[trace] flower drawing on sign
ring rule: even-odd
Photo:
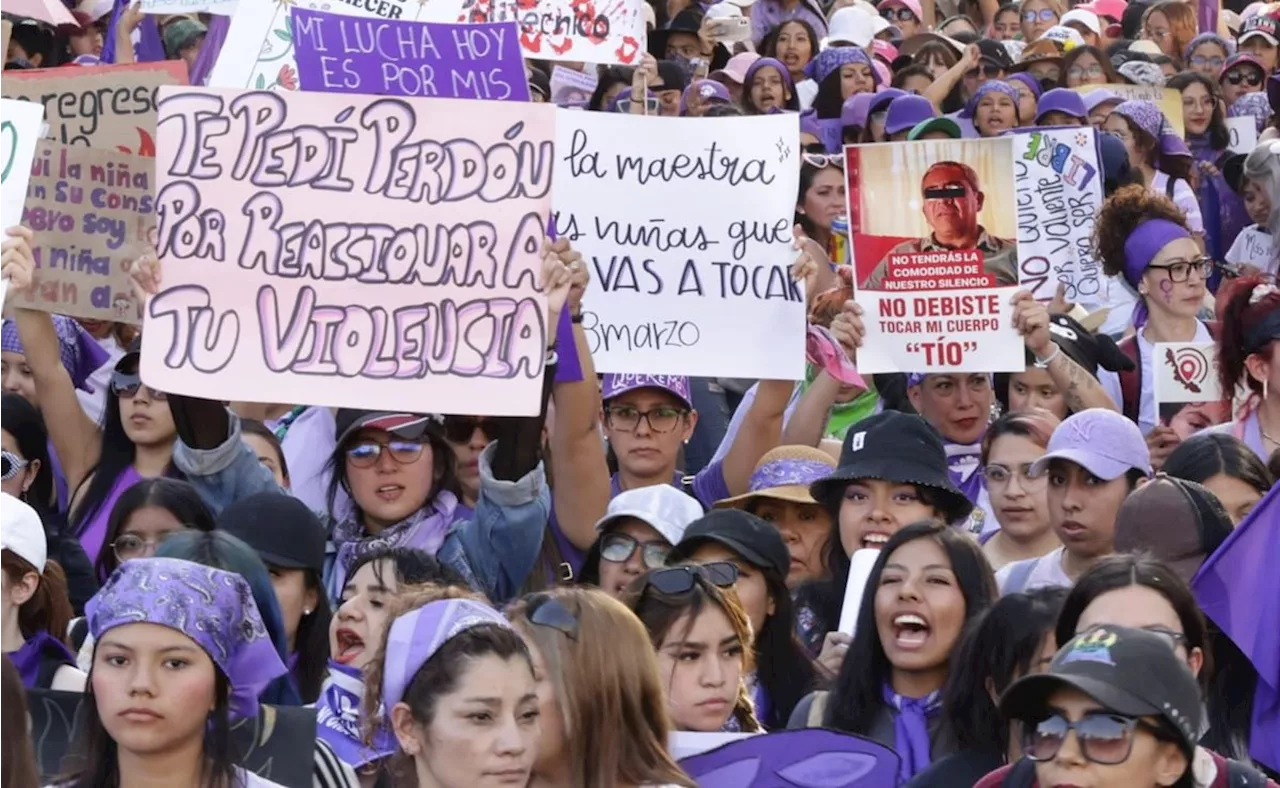
[[[276,82],[279,86],[287,90],[297,90],[298,87],[296,70],[288,64],[281,66]]]

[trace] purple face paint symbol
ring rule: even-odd
[[[1165,303],[1170,303],[1173,299],[1173,283],[1171,279],[1165,278],[1160,281],[1160,290]]]

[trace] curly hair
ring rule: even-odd
[[[1093,238],[1093,244],[1096,255],[1102,260],[1104,271],[1109,277],[1122,274],[1125,264],[1125,242],[1133,231],[1145,221],[1158,218],[1169,220],[1186,228],[1186,216],[1171,199],[1142,185],[1130,185],[1120,189],[1103,203],[1096,220]]]
[[[815,296],[810,309],[809,322],[829,328],[832,321],[843,309],[844,303],[853,298],[853,267],[848,265],[842,265],[835,268],[839,284]]]
[[[1280,291],[1265,292],[1256,302],[1251,303],[1253,293],[1258,286],[1266,287],[1267,281],[1261,276],[1241,277],[1224,288],[1216,300],[1221,321],[1221,329],[1218,339],[1218,371],[1223,393],[1234,392],[1238,384],[1243,383],[1256,397],[1262,397],[1263,383],[1247,372],[1245,362],[1251,352],[1269,356],[1277,340],[1272,340],[1255,349],[1247,347],[1246,337],[1250,329],[1261,324],[1272,311],[1280,308]]]

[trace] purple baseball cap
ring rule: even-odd
[[[678,398],[689,408],[693,408],[688,377],[681,376],[635,374],[606,374],[603,379],[602,388],[602,400],[608,401],[630,391],[646,388],[654,388],[666,391]]]
[[[1044,93],[1039,100],[1035,120],[1037,125],[1046,114],[1053,112],[1059,112],[1082,120],[1087,119],[1088,113],[1082,96],[1075,91],[1065,88],[1054,88]]]
[[[896,99],[901,97],[907,95],[906,91],[896,88],[887,88],[871,94],[872,99],[868,106],[868,115],[874,114],[881,111],[885,111],[889,104]]]
[[[1153,473],[1146,441],[1136,424],[1121,414],[1111,410],[1095,408],[1073,414],[1056,428],[1050,439],[1047,453],[1033,463],[1031,473],[1038,474],[1045,472],[1050,461],[1057,459],[1067,460],[1081,466],[1098,478],[1110,481],[1125,475],[1130,469],[1137,469],[1149,477]]]
[[[865,127],[867,123],[869,108],[877,94],[864,92],[853,95],[844,101],[841,112],[841,126],[848,126]]]
[[[709,79],[703,79],[692,82],[682,93],[680,111],[682,115],[687,113],[689,96],[696,94],[700,99],[702,104],[717,103],[723,103],[727,104],[733,102],[726,86],[719,82]]]
[[[1113,102],[1117,104],[1121,103],[1125,100],[1122,96],[1104,88],[1100,88],[1088,92],[1083,95],[1086,110],[1091,113],[1103,104]]]
[[[918,95],[903,95],[893,100],[889,105],[886,118],[885,132],[888,136],[911,130],[916,125],[937,116],[937,112],[933,105],[928,99]]]

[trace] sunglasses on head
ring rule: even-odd
[[[820,169],[827,167],[835,167],[843,169],[844,163],[844,157],[842,153],[816,153],[806,151],[802,153],[802,160],[809,165]]]
[[[1085,714],[1079,721],[1071,722],[1062,713],[1056,713],[1024,729],[1023,752],[1028,759],[1039,762],[1049,761],[1056,757],[1070,732],[1075,732],[1080,752],[1087,761],[1103,765],[1117,765],[1125,762],[1131,755],[1135,729],[1146,730],[1158,739],[1166,741],[1177,741],[1172,735],[1160,727],[1136,718],[1103,712]]]
[[[0,452],[0,481],[7,481],[15,477],[29,464],[28,461],[11,452],[6,450]]]
[[[488,429],[489,423],[485,418],[472,416],[464,416],[446,415],[443,422],[443,429],[446,439],[453,443],[464,443],[470,440],[476,429],[480,429],[488,440],[492,440],[493,436]]]
[[[139,375],[118,372],[114,372],[111,379],[110,386],[113,395],[129,399],[133,399],[144,386]],[[167,394],[149,386],[145,386],[149,398],[154,401],[167,401]]]
[[[1233,85],[1238,85],[1244,83],[1251,87],[1256,87],[1262,84],[1263,79],[1262,75],[1252,69],[1237,69],[1228,72],[1224,77],[1225,81]]]
[[[559,600],[547,593],[538,593],[530,595],[527,605],[527,618],[533,624],[554,629],[560,632],[570,639],[576,641],[578,637],[579,623],[578,616],[570,610]]]
[[[665,595],[679,595],[691,592],[697,582],[701,581],[722,588],[733,587],[738,579],[738,568],[730,562],[721,561],[697,565],[685,565],[653,570],[645,578],[645,586]]]

